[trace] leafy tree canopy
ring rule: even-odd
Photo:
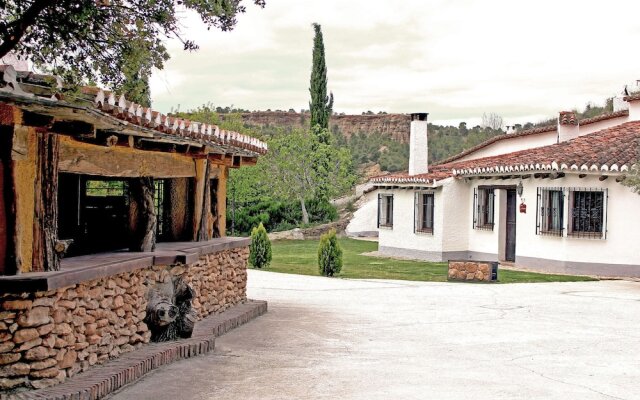
[[[194,41],[181,36],[179,14],[187,9],[196,11],[208,28],[212,27],[226,31],[234,28],[237,14],[245,12],[245,4],[248,0],[0,0],[0,58],[12,51],[18,55],[30,59],[34,64],[62,77],[69,82],[98,81],[115,89],[120,89],[132,70],[144,73],[150,71],[152,67],[159,68],[170,58],[163,41],[168,38],[177,38],[182,41],[185,50],[195,50],[199,47]],[[266,0],[250,0],[263,8]],[[137,55],[132,65],[131,59],[132,53]]]

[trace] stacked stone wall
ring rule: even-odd
[[[448,266],[448,280],[473,281],[491,281],[492,273],[492,267],[494,263],[490,262],[466,261],[449,261]]]
[[[212,313],[217,313],[246,300],[246,268],[249,248],[243,247],[204,255],[197,262],[187,265],[155,266],[90,281],[51,291],[0,295],[0,390],[37,389],[57,384],[93,365],[101,363],[148,343],[151,335],[144,321],[148,289],[156,284],[170,281],[174,277],[181,276],[194,287],[195,295],[193,305],[200,319]]]

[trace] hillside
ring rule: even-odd
[[[340,132],[348,141],[354,134],[361,133],[379,133],[396,141],[402,143],[408,143],[410,123],[409,115],[401,114],[378,114],[374,115],[333,115],[330,122],[331,128],[334,132]],[[270,127],[280,127],[303,128],[307,127],[309,123],[310,114],[304,113],[277,111],[255,111],[257,112],[243,113],[241,115],[244,123],[249,126],[261,128]]]

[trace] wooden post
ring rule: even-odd
[[[202,221],[204,218],[206,221],[206,208],[208,205],[204,203],[209,197],[205,196],[206,190],[209,187],[207,182],[209,174],[209,169],[208,160],[204,159],[194,159],[196,172],[194,192],[193,226],[193,231],[192,240],[197,241],[201,240],[200,236]]]
[[[152,177],[143,177],[141,178],[134,178],[129,181],[130,201],[130,230],[132,235],[129,248],[132,252],[149,252],[155,250],[156,240],[157,217],[154,205],[154,182]]]
[[[59,144],[57,135],[47,132],[37,132],[37,149],[34,210],[32,271],[56,271],[60,269],[60,255],[56,250],[58,226],[58,164]]]
[[[211,203],[210,182],[210,166],[207,160],[206,164],[204,178],[204,188],[203,195],[202,208],[199,228],[197,238],[198,241],[205,241],[211,239],[209,227]]]
[[[218,227],[221,238],[226,236],[226,223],[227,189],[227,183],[229,175],[229,168],[224,166],[220,166],[221,170],[219,176],[217,195],[217,213]]]
[[[13,174],[13,164],[11,156],[13,133],[13,128],[9,126],[0,126],[0,188],[3,192],[0,196],[0,264],[0,274],[5,275],[15,275],[20,269],[16,261],[15,241],[16,227],[15,204],[15,188]]]

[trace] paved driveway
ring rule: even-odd
[[[153,373],[138,383],[113,397],[118,400],[131,399],[175,400],[180,399],[425,399],[640,399],[640,283],[624,281],[496,285],[453,283],[424,283],[397,281],[359,281],[279,274],[252,270],[249,276],[249,297],[270,301],[268,314],[218,339],[212,355],[176,363]]]

